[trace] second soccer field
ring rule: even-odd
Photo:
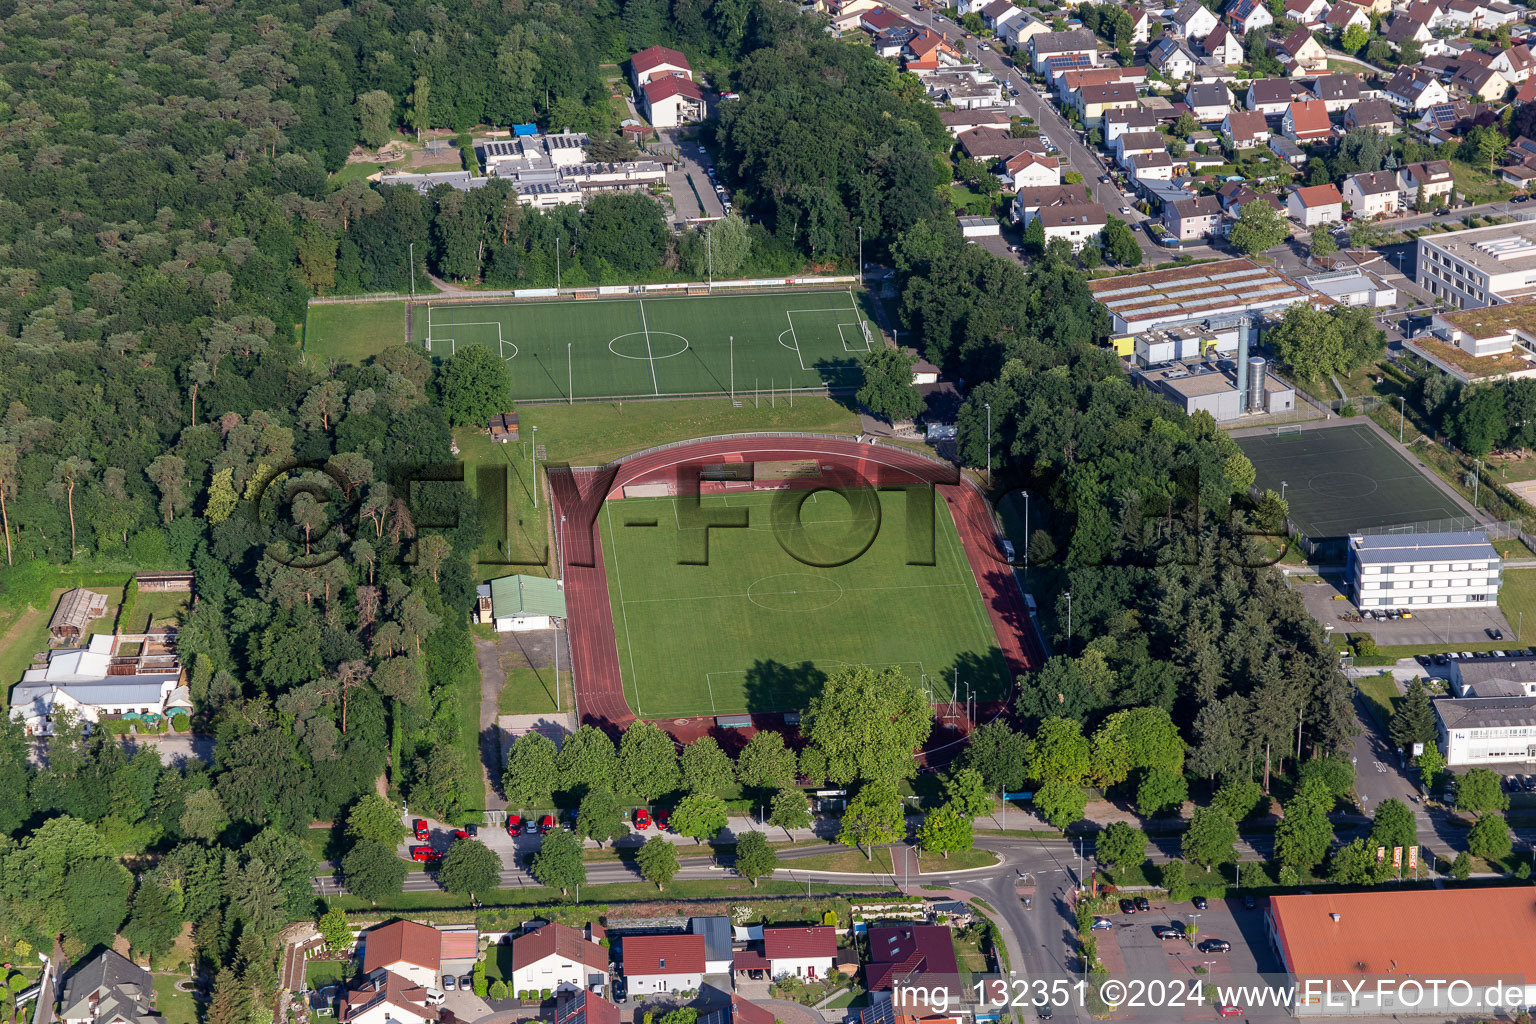
[[[771,294],[617,298],[498,304],[448,304],[427,306],[424,339],[431,356],[448,357],[466,343],[487,346],[507,360],[513,375],[515,397],[524,401],[725,394],[733,391],[739,398],[772,391],[857,388],[861,379],[860,360],[877,342],[851,290],[825,290]]]

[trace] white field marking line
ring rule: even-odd
[[[972,612],[977,618],[982,637],[996,647],[998,643],[996,632],[981,605],[985,601],[980,592],[979,582],[972,571],[971,583],[975,585],[978,602],[971,602]],[[951,529],[946,532],[946,546],[951,549],[951,556],[956,558],[957,567],[971,568],[963,550],[959,547],[958,534],[958,525],[954,521],[947,504],[936,509],[936,515],[939,510],[950,520]]]
[[[654,356],[652,352],[651,343],[644,308],[644,301],[640,299],[638,303],[642,322],[642,327],[645,334],[648,358],[653,378],[653,394],[659,395],[659,384],[657,380]]]
[[[627,609],[623,594],[622,579],[619,562],[618,546],[611,516],[611,503],[608,503],[609,535],[613,545],[613,554],[615,577],[618,588],[621,612],[624,624],[625,638],[631,664],[631,676],[636,699],[635,704],[637,715],[639,712],[638,677],[634,662],[634,648],[627,621]]]
[[[712,684],[709,678],[709,673],[706,672],[706,683],[711,703],[711,715],[718,715],[718,711],[714,697],[713,698]]]
[[[862,333],[858,331],[858,324],[839,323],[837,325],[842,346],[845,353],[852,353],[861,351],[865,352],[869,351],[868,343],[862,338]],[[850,347],[843,328],[853,327],[856,331],[856,343]]]
[[[804,372],[807,368],[804,365],[792,316],[792,311],[786,311],[785,314],[790,326],[789,332],[794,342],[794,350],[797,355],[797,361]]]
[[[843,592],[857,594],[901,590],[932,589],[944,589],[969,586],[964,580],[950,583],[937,584],[869,587],[843,587]],[[628,603],[665,603],[704,600],[720,600],[740,598],[750,599],[751,595],[744,593],[731,593],[727,594],[704,594],[669,597],[631,599]],[[778,596],[792,592],[772,592]],[[817,593],[826,593],[830,591],[817,591]]]

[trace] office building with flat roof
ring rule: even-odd
[[[1356,535],[1349,536],[1347,574],[1357,607],[1363,610],[1388,609],[1407,610],[1496,607],[1501,579],[1501,559],[1483,532],[1472,531],[1452,533]]]
[[[1416,282],[1435,297],[1462,308],[1480,307],[1536,295],[1536,222],[1516,222],[1477,229],[1420,237],[1417,242]]]
[[[1521,696],[1443,698],[1432,701],[1439,728],[1439,744],[1449,766],[1467,766],[1514,762],[1536,762],[1536,698]]]

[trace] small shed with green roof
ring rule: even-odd
[[[553,628],[556,620],[566,618],[566,602],[562,584],[557,580],[521,575],[496,578],[489,583],[494,625],[497,632],[546,629]]]

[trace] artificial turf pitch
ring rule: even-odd
[[[822,290],[791,293],[658,297],[629,297],[541,302],[433,305],[417,314],[427,326],[414,328],[434,357],[446,358],[465,344],[486,345],[509,361],[516,397],[523,401],[724,394],[733,390],[739,400],[795,389],[856,388],[861,380],[859,361],[873,346],[873,335],[851,291]]]
[[[772,504],[806,492],[752,492],[700,497],[703,510],[739,509],[747,528],[708,529],[707,564],[678,564],[701,554],[702,528],[691,524],[685,498],[630,498],[607,502],[599,521],[625,696],[639,716],[654,718],[802,710],[828,673],[844,664],[898,667],[930,690],[935,701],[950,701],[958,670],[959,698],[992,699],[1007,695],[1008,673],[946,504],[934,497],[932,564],[907,564],[915,547],[907,537],[905,494],[867,490],[813,492],[800,508],[799,526],[776,530]],[[825,564],[862,552],[844,564],[822,569],[790,554],[785,548]]]
[[[1292,521],[1301,532],[1315,539],[1338,538],[1358,530],[1425,525],[1466,516],[1464,510],[1431,482],[1389,443],[1365,425],[1353,425],[1303,431],[1289,436],[1269,434],[1237,438],[1237,443],[1255,466],[1257,487],[1282,492],[1282,482]]]

